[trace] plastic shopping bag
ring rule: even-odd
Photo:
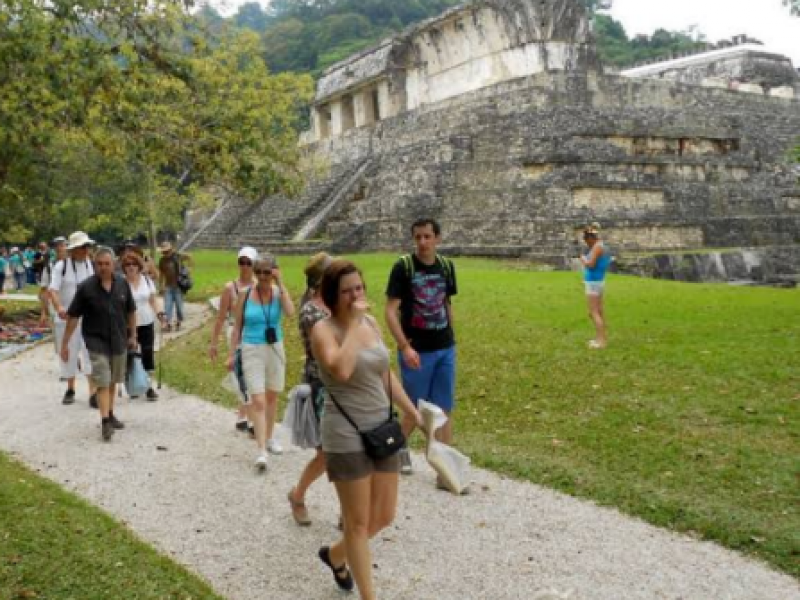
[[[319,423],[314,408],[314,400],[311,387],[307,384],[301,384],[293,388],[289,393],[289,400],[283,421],[284,427],[289,429],[292,444],[304,449],[315,448],[321,446],[321,437]]]
[[[426,456],[429,463],[439,476],[448,490],[454,494],[459,495],[469,486],[468,475],[470,459],[459,451],[436,440],[433,434],[447,422],[447,416],[439,407],[424,400],[420,400],[419,407],[425,426],[425,434],[427,439]]]
[[[126,391],[130,397],[140,396],[146,393],[149,387],[149,377],[144,369],[140,353],[128,353],[127,370],[125,382]]]

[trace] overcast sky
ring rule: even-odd
[[[792,58],[796,67],[800,67],[800,18],[790,16],[780,0],[615,0],[611,15],[623,23],[630,36],[640,33],[649,34],[660,27],[670,30],[685,30],[694,25],[713,42],[740,34],[746,34],[761,40],[770,48]],[[222,14],[231,14],[247,0],[211,0]],[[260,0],[261,6],[266,6],[269,0]]]

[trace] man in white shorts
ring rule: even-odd
[[[55,314],[54,329],[57,349],[61,348],[68,321],[67,311],[76,293],[78,286],[95,272],[89,257],[89,249],[94,243],[85,232],[76,232],[69,236],[67,247],[68,257],[56,263],[51,269],[49,286],[50,298]],[[88,377],[90,396],[89,403],[92,408],[98,408],[95,386],[91,378],[91,362],[79,328],[69,341],[69,359],[64,363],[59,354],[60,378],[67,381],[67,389],[62,400],[63,405],[72,405],[75,401],[75,382],[79,370]]]

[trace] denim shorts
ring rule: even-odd
[[[414,370],[406,365],[400,352],[398,357],[401,373],[403,387],[416,407],[420,399],[431,402],[446,412],[450,412],[454,409],[456,355],[455,346],[446,349],[427,352],[418,352],[421,364],[420,369]]]

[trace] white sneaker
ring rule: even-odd
[[[399,457],[401,468],[401,474],[406,475],[410,475],[413,473],[413,469],[411,457],[408,448],[401,448],[399,452]]]
[[[267,444],[267,448],[270,453],[277,455],[281,455],[283,452],[283,448],[278,441],[273,439],[269,439]]]
[[[256,459],[255,464],[256,469],[262,472],[267,470],[267,458],[266,454],[262,452]]]

